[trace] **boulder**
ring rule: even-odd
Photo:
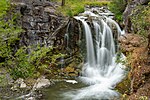
[[[51,85],[50,81],[43,76],[41,76],[41,77],[37,79],[36,83],[34,84],[33,89],[39,89],[45,87],[47,87]]]

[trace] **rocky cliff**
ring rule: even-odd
[[[150,53],[149,49],[150,37],[150,19],[149,21],[150,12],[149,8],[150,8],[149,2],[150,2],[149,0],[136,0],[130,1],[132,0],[127,0],[127,5],[125,10],[123,14],[124,21],[126,34],[125,37],[122,37],[119,39],[122,51],[127,57],[127,67],[128,65],[130,69],[129,74],[127,79],[120,84],[118,85],[125,88],[121,88],[121,89],[125,95],[122,96],[130,100],[136,100],[140,99],[147,100],[150,98],[150,92],[149,94],[150,88],[150,77],[149,79],[150,71]]]
[[[55,35],[58,34],[63,36],[65,32],[63,31],[65,31],[64,27],[65,28],[68,22],[68,19],[62,16],[56,9],[58,5],[57,5],[54,3],[50,2],[46,0],[23,0],[25,1],[19,0],[13,0],[11,4],[14,6],[15,6],[15,13],[17,13],[21,14],[20,25],[21,23],[22,27],[25,31],[22,35],[21,38],[21,42],[20,40],[21,45],[32,46],[32,45],[36,45],[40,44],[42,46],[53,46],[54,44],[55,39]],[[61,32],[57,31],[61,28],[63,28],[63,29]]]

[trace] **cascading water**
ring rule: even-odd
[[[91,11],[85,11],[82,15],[74,17],[76,18],[74,19],[81,21],[84,29],[86,40],[87,56],[87,60],[83,67],[82,73],[82,77],[81,75],[80,78],[85,84],[91,85],[88,87],[82,88],[82,89],[66,93],[65,94],[67,98],[65,99],[78,100],[92,100],[111,99],[119,96],[119,94],[115,91],[113,90],[116,84],[121,81],[124,77],[125,75],[125,71],[126,70],[122,69],[126,67],[120,63],[116,63],[116,59],[117,55],[116,53],[114,40],[113,35],[113,31],[112,33],[113,27],[116,27],[118,36],[125,34],[121,30],[119,26],[115,21],[108,17],[103,15],[108,15],[109,15],[108,11],[107,14],[105,13],[104,12],[102,16],[98,9],[102,9],[100,8],[95,8],[98,14],[91,13],[93,12]],[[93,27],[94,25],[94,30],[96,35],[95,44],[93,44],[93,40],[92,37],[93,33],[91,33],[91,29],[86,20],[88,20],[88,18],[92,19]],[[122,54],[122,59],[124,59],[124,57]]]

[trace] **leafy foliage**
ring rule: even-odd
[[[9,7],[10,6],[8,1],[4,0],[0,0],[0,18],[4,15],[5,15]]]
[[[109,9],[114,13],[117,20],[122,21],[122,13],[124,12],[126,5],[126,1],[124,0],[112,0],[112,1],[109,5]]]
[[[54,52],[54,47],[37,47],[37,49],[35,50],[31,49],[31,47],[23,47],[19,49],[18,50],[12,58],[7,61],[8,62],[8,66],[11,66],[10,73],[11,71],[11,74],[15,79],[21,77],[21,78],[25,78],[33,76],[36,76],[37,73],[38,75],[40,71],[41,73],[45,71],[46,70],[50,72],[50,70],[48,70],[48,66],[51,64],[53,64],[57,65],[56,62],[57,64],[57,59],[63,57],[61,56],[65,56],[64,55],[60,53]],[[28,51],[29,49],[32,50],[29,55],[27,52],[27,49]]]
[[[28,54],[26,53],[26,49],[27,48],[23,47],[19,49],[18,50],[15,54],[13,58],[12,56],[12,59],[9,59],[8,62],[8,66],[12,66],[11,67],[10,71],[12,76],[14,77],[12,78],[16,78],[15,79],[19,77],[25,78],[33,75],[35,68],[34,67],[30,62],[28,58]]]
[[[6,0],[1,0],[0,2],[0,65],[6,66],[9,67],[10,72],[14,79],[16,79],[20,77],[23,78],[25,78],[33,76],[38,73],[40,73],[37,71],[42,71],[48,68],[49,64],[52,63],[56,64],[56,60],[62,56],[64,56],[60,53],[58,53],[54,52],[53,47],[35,47],[37,48],[29,47],[18,47],[18,50],[14,51],[14,45],[15,47],[18,41],[19,43],[20,37],[20,33],[23,32],[22,28],[18,26],[17,19],[21,16],[17,13],[14,13],[10,11],[14,8],[12,7],[10,7],[10,5],[8,1]],[[30,53],[26,51],[30,50]],[[3,62],[1,59],[4,59]]]
[[[20,39],[18,37],[19,35],[22,31],[21,27],[17,26],[17,25],[16,21],[15,21],[18,15],[17,14],[13,14],[12,18],[6,18],[5,15],[6,17],[6,12],[8,11],[10,6],[8,1],[6,0],[1,0],[0,3],[0,48],[1,46],[0,51],[0,57],[3,58],[8,58],[12,53],[12,49],[16,42],[17,41]]]
[[[149,18],[150,14],[150,3],[148,6],[144,6],[140,5],[135,8],[132,13],[131,20],[134,33],[139,34],[144,37],[147,37],[148,35],[150,23],[150,16]]]

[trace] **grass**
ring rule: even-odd
[[[62,13],[66,16],[72,17],[79,14],[80,13],[84,12],[84,8],[86,5],[93,6],[105,6],[109,4],[109,1],[105,1],[95,0],[66,0],[65,6],[62,6],[58,8]],[[59,3],[61,3],[61,0],[55,0]]]

